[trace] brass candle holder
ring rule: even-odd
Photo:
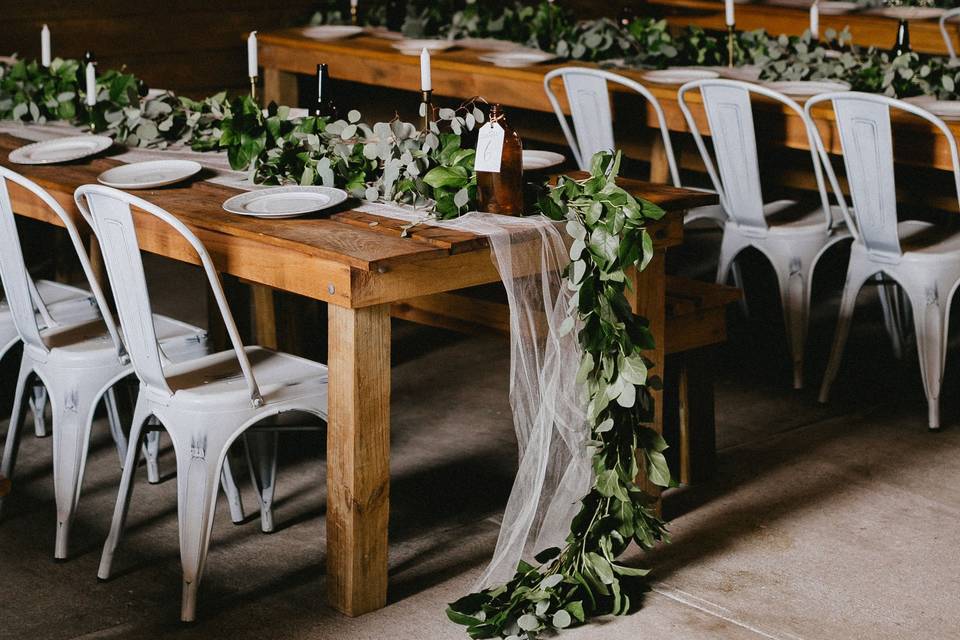
[[[258,76],[250,76],[250,96],[252,100],[256,100],[256,87]]]
[[[727,37],[728,59],[728,67],[734,67],[735,39],[735,24],[730,24],[727,28]]]
[[[422,113],[422,131],[429,131],[431,122],[433,122],[432,90],[422,90],[422,100],[420,109]]]
[[[355,26],[358,25],[358,9],[357,4],[351,2],[350,10],[351,24]]]

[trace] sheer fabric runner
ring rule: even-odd
[[[579,501],[588,491],[592,481],[591,460],[585,442],[587,438],[584,393],[575,380],[582,356],[576,328],[561,336],[561,326],[569,315],[568,304],[573,292],[567,287],[562,273],[570,258],[563,226],[542,216],[521,218],[473,212],[453,221],[429,223],[488,237],[494,261],[507,292],[510,314],[511,373],[510,398],[519,450],[519,467],[505,511],[494,557],[475,587],[484,588],[511,579],[521,558],[528,559],[543,548],[563,546],[571,521],[579,509]],[[423,218],[415,212],[392,205],[368,204],[358,209],[365,212],[413,221]]]
[[[510,315],[510,341],[511,351],[510,398],[519,451],[518,470],[505,511],[494,556],[475,588],[487,587],[511,579],[521,558],[529,559],[543,548],[562,546],[582,496],[588,492],[592,479],[590,457],[585,444],[587,434],[584,393],[575,380],[582,356],[575,328],[561,336],[561,326],[568,315],[568,306],[572,293],[561,276],[570,256],[563,225],[540,216],[522,218],[474,212],[451,221],[428,221],[432,225],[465,231],[487,237],[494,261],[507,293]],[[195,152],[184,146],[172,146],[164,150],[131,149],[109,157],[125,162],[175,158],[196,160],[215,173],[209,181],[245,190],[258,188],[247,180],[247,173],[230,170],[225,153]],[[0,122],[0,131],[34,141],[85,133],[82,129],[61,123],[38,125]],[[392,204],[366,203],[356,210],[411,222],[426,222],[425,212]]]

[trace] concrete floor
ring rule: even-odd
[[[951,396],[944,400],[944,431],[927,433],[925,404],[915,355],[898,364],[886,346],[873,293],[864,293],[833,402],[823,407],[814,400],[833,326],[844,258],[841,250],[817,281],[806,391],[792,391],[774,284],[758,259],[746,259],[753,317],[731,314],[731,341],[719,351],[717,402],[719,472],[713,482],[672,492],[665,504],[674,540],[645,559],[656,569],[643,609],[629,617],[604,619],[562,635],[573,640],[653,637],[674,639],[955,638],[960,634],[960,557],[955,537],[960,514],[960,406]],[[96,425],[70,562],[52,563],[54,520],[49,440],[25,439],[0,530],[0,639],[159,638],[430,639],[467,637],[444,617],[444,604],[468,592],[492,551],[513,472],[515,446],[507,396],[508,353],[501,340],[464,337],[400,323],[395,326],[393,375],[389,607],[351,620],[324,605],[324,440],[320,432],[285,435],[276,509],[277,533],[260,535],[252,494],[245,495],[250,518],[234,527],[221,499],[196,624],[179,624],[180,580],[172,454],[167,447],[160,461],[165,481],[151,487],[141,472],[111,583],[94,580],[120,473],[103,419]],[[716,234],[693,234],[679,260],[707,264],[715,256]],[[184,291],[195,273],[154,264],[153,272],[166,274],[157,286]],[[202,318],[202,305],[191,305],[174,295],[159,295],[188,320]],[[948,366],[944,389],[956,388],[955,362]]]

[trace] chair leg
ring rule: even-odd
[[[55,559],[62,560],[67,559],[69,534],[79,498],[89,441],[93,411],[104,382],[93,375],[79,380],[61,381],[60,385],[54,384],[50,391],[53,396],[53,464],[57,521]]]
[[[122,465],[126,456],[127,446],[127,439],[123,429],[123,424],[116,396],[116,390],[112,387],[104,393],[104,402],[106,409],[110,432],[115,444],[117,450],[120,463]]]
[[[808,319],[808,265],[803,264],[800,258],[793,257],[790,262],[788,270],[777,269],[785,325],[788,342],[793,364],[793,389],[803,389],[803,375],[804,351]]]
[[[890,338],[894,355],[897,360],[902,360],[907,343],[907,333],[909,325],[906,311],[910,306],[904,304],[902,299],[903,293],[899,286],[882,273],[878,273],[875,277],[878,284],[878,294],[883,314],[885,327]]]
[[[210,540],[215,504],[219,489],[218,480],[221,474],[220,461],[226,457],[226,443],[215,441],[216,436],[209,432],[203,435],[195,435],[189,445],[189,451],[184,451],[178,444],[177,457],[178,509],[183,582],[181,620],[188,622],[195,620],[198,587],[203,575]]]
[[[159,448],[161,434],[159,430],[152,430],[147,433],[142,447],[146,463],[147,475],[148,483],[157,485],[160,481],[158,462]]]
[[[40,382],[34,385],[32,395],[28,402],[33,416],[35,436],[39,438],[47,437],[45,412],[47,401],[47,392],[46,387]]]
[[[257,431],[253,430],[244,434],[249,468],[256,491],[261,513],[261,530],[265,533],[271,533],[274,529],[272,514],[272,504],[274,496],[277,467],[277,454],[279,434],[275,431]]]
[[[129,437],[129,442],[122,471],[121,480],[112,520],[110,531],[104,546],[98,571],[98,579],[103,580],[109,579],[114,555],[124,528],[133,489],[133,481],[139,457],[144,424],[147,418],[147,409],[138,402],[135,409]]]
[[[935,284],[925,290],[922,301],[917,295],[912,301],[917,339],[917,348],[924,386],[928,402],[928,425],[931,430],[940,429],[940,394],[945,362],[946,344],[948,329],[948,321],[947,312],[948,302],[940,299],[941,294]]]
[[[852,272],[855,266],[851,264],[848,268],[848,276],[843,290],[836,329],[827,367],[822,382],[818,400],[821,404],[828,401],[830,391],[839,369],[851,325],[857,298],[861,287],[866,277],[857,277]]]
[[[230,462],[229,450],[224,458],[221,475],[221,484],[225,495],[228,501],[232,522],[235,524],[241,524],[245,517],[244,509],[241,495],[232,471],[232,466]]]
[[[14,401],[6,437],[2,460],[0,464],[0,475],[12,482],[17,453],[19,445],[19,431],[25,417],[26,407],[24,400],[26,389],[26,383],[33,372],[32,367],[24,358],[21,363],[16,386]],[[4,498],[0,496],[0,512],[2,510]]]
[[[740,264],[733,260],[730,267],[730,272],[735,286],[743,292],[745,291],[745,286],[742,271]],[[749,308],[745,294],[741,296],[738,303],[744,318],[749,318]]]

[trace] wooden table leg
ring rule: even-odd
[[[659,130],[655,130],[654,138],[651,146],[650,167],[650,174],[649,181],[655,183],[671,183],[671,178],[669,168],[669,164],[663,139],[659,134]]]
[[[276,320],[273,289],[263,284],[250,283],[254,321],[255,341],[260,346],[270,349],[277,350],[278,344]]]
[[[389,497],[390,340],[389,304],[353,310],[330,305],[328,311],[329,343],[329,406],[327,464],[327,547],[328,595],[331,606],[348,615],[355,616],[381,608],[386,605]]]
[[[645,270],[639,272],[633,271],[631,275],[633,290],[627,289],[627,295],[634,313],[648,319],[655,344],[654,349],[643,352],[653,363],[651,374],[663,378],[665,358],[666,291],[665,250],[659,249]],[[650,426],[660,433],[663,433],[663,412],[662,391],[650,389],[655,405],[655,413],[653,422]],[[645,474],[638,481],[647,493],[658,496],[661,489],[648,481]]]
[[[278,104],[293,107],[298,107],[299,96],[297,76],[295,74],[271,68],[264,68],[263,101],[265,105],[272,101]]]

